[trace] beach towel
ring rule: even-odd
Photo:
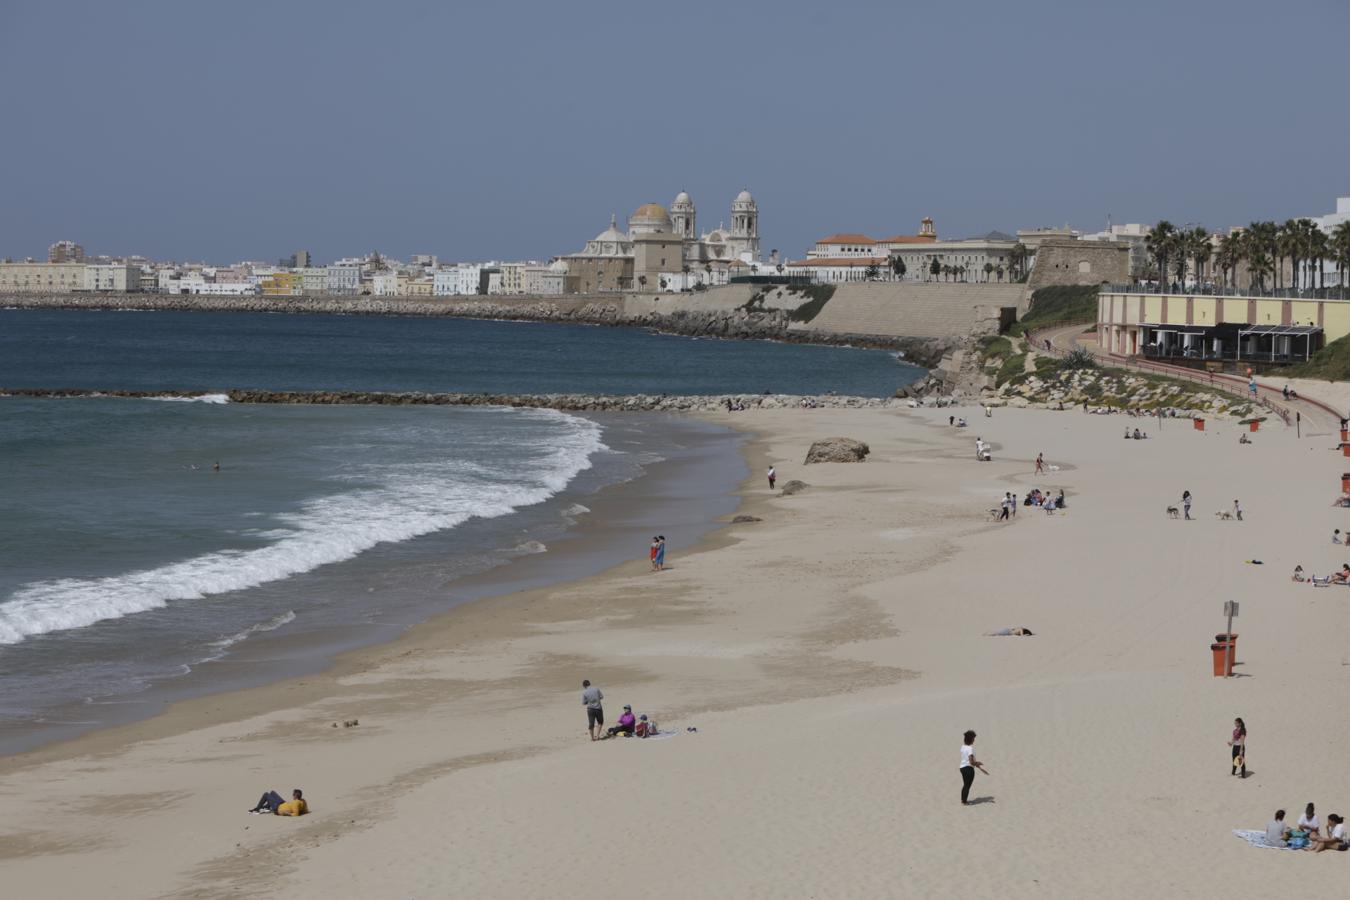
[[[678,736],[679,732],[673,730],[669,731],[662,730],[654,733],[645,738],[646,741],[662,740],[671,738]]]
[[[1278,850],[1291,849],[1298,849],[1289,847],[1278,847],[1267,842],[1264,829],[1259,829],[1246,830],[1234,829],[1233,834],[1247,842],[1253,846],[1264,849],[1274,849]]]

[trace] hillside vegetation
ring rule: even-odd
[[[1013,328],[1018,335],[1028,330],[1063,324],[1086,323],[1094,321],[1097,315],[1097,298],[1099,289],[1097,285],[1076,285],[1072,286],[1052,286],[1039,289],[1033,293],[1028,312]]]
[[[1333,381],[1350,380],[1350,335],[1333,341],[1314,354],[1310,360],[1305,363],[1283,369],[1280,374],[1289,377],[1319,379]]]

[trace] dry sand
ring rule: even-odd
[[[1349,462],[1330,450],[1335,437],[1272,427],[1240,447],[1237,425],[1213,422],[1204,434],[1174,420],[1144,443],[1120,439],[1127,417],[999,409],[991,420],[968,408],[969,430],[949,429],[946,411],[788,410],[740,413],[730,421],[759,435],[748,447],[755,473],[776,462],[780,483],[800,477],[812,486],[795,497],[772,496],[757,473],[741,510],[764,521],[728,527],[654,576],[641,560],[585,581],[476,603],[419,628],[395,643],[350,654],[322,676],[182,703],[158,718],[0,762],[0,871],[10,897],[227,897],[279,890],[298,897],[875,897],[1181,897],[1323,895],[1345,883],[1350,856],[1255,850],[1231,835],[1231,828],[1262,828],[1276,807],[1350,813],[1344,693],[1350,673],[1350,589],[1292,585],[1294,564],[1325,574],[1350,554],[1329,542],[1332,528],[1350,526],[1350,511],[1331,507]],[[665,741],[588,742],[579,693],[583,676],[602,686],[611,720],[626,702],[678,733]],[[1226,599],[1241,601],[1238,678],[1213,679],[1209,648]],[[1023,507],[1007,526],[988,520],[999,495],[1035,486],[1067,490],[1070,510],[1051,516]],[[800,465],[810,440],[838,433],[872,444],[866,464]],[[315,812],[298,820],[244,814],[264,788],[304,787]],[[973,807],[959,806],[958,750],[963,729],[978,730],[977,750],[992,774],[976,778]],[[1249,723],[1249,779],[1230,777],[1226,739],[1235,715]],[[1184,488],[1196,495],[1195,522],[1166,518]],[[995,442],[994,463],[973,461],[975,435]],[[983,637],[1008,625],[1031,627],[1035,637]],[[1058,470],[1033,478],[1032,461],[1040,451]],[[1240,496],[1247,521],[1217,520]]]

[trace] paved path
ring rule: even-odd
[[[1075,348],[1084,348],[1113,365],[1131,367],[1146,367],[1152,371],[1203,383],[1246,396],[1245,382],[1240,376],[1217,376],[1208,379],[1202,371],[1152,362],[1139,362],[1137,358],[1128,360],[1108,353],[1098,345],[1095,334],[1084,334],[1091,325],[1075,324],[1054,327],[1036,331],[1028,340],[1038,352],[1046,353],[1045,342],[1050,341],[1050,352],[1058,356]],[[1331,404],[1310,396],[1286,400],[1280,388],[1257,380],[1258,395],[1265,405],[1286,416],[1289,424],[1293,424],[1296,413],[1301,416],[1305,433],[1336,433],[1342,413]]]

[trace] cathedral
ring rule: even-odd
[[[668,209],[654,202],[641,205],[628,220],[628,232],[619,231],[616,217],[612,217],[609,228],[592,239],[580,253],[560,257],[567,264],[566,291],[578,293],[631,290],[652,291],[689,289],[699,284],[725,283],[734,271],[749,270],[760,263],[760,251],[757,204],[748,190],[742,190],[731,203],[731,225],[699,233],[695,205],[687,192],[681,191]]]

